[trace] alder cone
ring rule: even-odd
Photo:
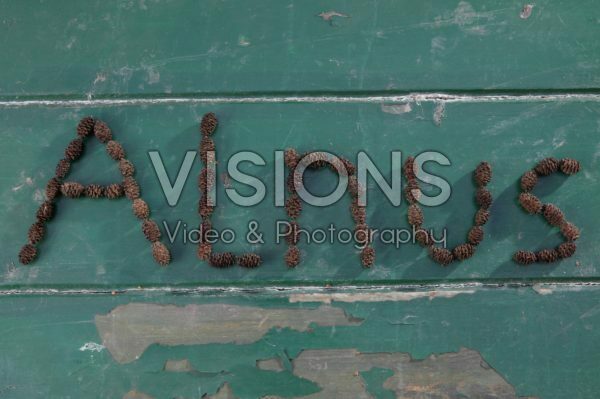
[[[406,186],[405,185],[404,192],[405,198],[409,204],[415,204],[420,197],[421,193],[417,183],[415,182],[417,181],[409,181]]]
[[[581,168],[580,164],[577,160],[568,158],[567,158],[560,160],[560,168],[562,172],[568,175],[570,175],[575,174],[579,172]]]
[[[214,211],[214,207],[208,205],[206,196],[203,196],[199,202],[199,205],[198,212],[201,217],[206,218],[210,217],[213,213]]]
[[[403,166],[403,170],[404,174],[408,181],[409,180],[415,180],[416,178],[416,173],[414,165],[415,158],[413,157],[408,157],[405,162]]]
[[[522,190],[528,192],[532,190],[536,185],[538,180],[538,176],[536,172],[534,170],[530,170],[523,174],[520,181],[520,186]]]
[[[336,157],[338,158],[333,158],[330,163],[331,170],[336,173],[338,173],[338,168],[342,169],[346,169],[345,170],[348,176],[352,176],[355,175],[356,171],[355,166],[349,160],[342,157]]]
[[[302,208],[302,204],[299,197],[295,195],[293,195],[287,199],[285,205],[286,211],[288,215],[291,219],[296,219],[300,216]]]
[[[81,138],[76,138],[69,143],[64,152],[65,158],[71,161],[73,161],[79,159],[82,154],[83,150],[83,139]]]
[[[45,192],[46,192],[46,199],[50,201],[52,201],[57,197],[60,192],[60,183],[59,181],[55,176],[48,181]]]
[[[66,182],[61,185],[61,194],[66,197],[69,198],[78,198],[84,193],[85,187],[81,184],[77,182]]]
[[[158,264],[162,266],[165,266],[169,264],[171,260],[171,256],[170,252],[166,246],[162,242],[157,241],[152,243],[152,253],[153,257]]]
[[[431,236],[429,232],[423,229],[420,229],[415,231],[414,237],[416,242],[420,244],[422,247],[426,247],[430,245],[432,245],[433,241]]]
[[[112,159],[119,161],[125,158],[125,152],[122,146],[119,142],[112,140],[111,140],[107,142],[106,147],[107,152]]]
[[[470,230],[468,234],[468,240],[470,244],[474,245],[478,245],[483,241],[484,235],[484,231],[481,227],[477,226],[473,226]]]
[[[542,160],[537,164],[534,170],[538,175],[545,176],[549,175],[558,171],[559,165],[559,161],[554,158],[549,157]]]
[[[19,253],[19,260],[21,264],[26,265],[31,263],[36,258],[37,254],[37,250],[35,246],[31,244],[25,244],[21,249]]]
[[[354,236],[357,243],[362,244],[366,244],[370,242],[371,242],[371,231],[367,225],[365,224],[358,224],[355,228],[355,234]]]
[[[148,218],[150,215],[150,211],[149,207],[146,202],[142,199],[138,198],[133,201],[132,206],[133,212],[136,217],[143,220]]]
[[[128,160],[124,158],[121,158],[119,162],[119,168],[120,172],[123,177],[132,177],[135,173],[135,168],[133,164]]]
[[[480,209],[476,212],[475,217],[475,225],[478,226],[482,226],[486,224],[488,222],[489,218],[489,211],[488,211],[484,209]]]
[[[362,265],[369,268],[369,267],[373,266],[375,259],[375,250],[371,247],[366,247],[362,249],[360,256]]]
[[[95,121],[94,120],[91,116],[89,116],[82,118],[79,122],[76,131],[77,131],[77,135],[83,138],[89,136],[92,132],[94,128]]]
[[[408,221],[410,225],[419,227],[423,224],[424,218],[423,213],[419,206],[415,204],[413,204],[409,206],[408,211]]]
[[[136,180],[132,177],[126,177],[123,181],[123,187],[125,195],[128,199],[132,200],[136,199],[140,197],[140,188]]]
[[[472,257],[475,252],[475,246],[474,246],[469,243],[465,243],[459,245],[453,249],[453,255],[457,260],[461,261],[469,258]]]
[[[576,251],[576,244],[573,242],[566,242],[559,245],[556,250],[560,258],[568,258],[572,256]]]
[[[238,257],[237,262],[241,267],[250,268],[255,268],[261,265],[262,261],[261,257],[259,255],[252,253],[247,253]]]
[[[211,231],[212,229],[212,225],[209,218],[207,217],[206,216],[200,225],[200,235],[199,239],[201,243],[207,243],[208,239],[207,235],[208,236],[209,232],[211,232],[211,239],[214,235],[213,231],[212,233]]]
[[[356,176],[349,176],[348,181],[348,190],[349,194],[353,197],[357,197],[359,193],[359,186],[358,181]]]
[[[522,208],[527,212],[531,214],[536,214],[542,211],[543,205],[541,201],[534,195],[530,193],[521,193],[519,196],[519,202]]]
[[[107,143],[108,141],[112,140],[112,133],[110,129],[107,124],[102,121],[98,120],[95,122],[94,129],[94,133],[98,140],[103,143]]]
[[[454,259],[453,253],[449,250],[445,248],[438,247],[432,246],[430,249],[430,257],[437,263],[443,265],[441,266],[446,266],[450,264]]]
[[[157,224],[153,220],[147,219],[142,224],[142,230],[144,235],[148,241],[152,242],[156,242],[160,239],[161,235],[160,229],[159,228]]]
[[[487,185],[491,180],[492,176],[492,172],[491,165],[487,162],[481,162],[477,167],[474,174],[474,179],[476,183],[479,187],[483,187]]]
[[[285,257],[285,261],[287,266],[290,267],[296,267],[300,262],[300,253],[299,249],[295,246],[290,246],[286,252]]]
[[[540,262],[547,263],[551,263],[556,261],[559,259],[559,255],[557,251],[554,249],[543,249],[545,250],[538,251],[536,255],[538,261]]]
[[[579,230],[574,224],[567,222],[561,226],[561,232],[564,237],[567,241],[574,241],[578,239],[580,235],[580,231]]]
[[[43,239],[45,232],[45,228],[43,222],[37,222],[33,224],[32,224],[28,232],[28,237],[30,245],[31,244],[35,244],[39,242]]]
[[[209,263],[214,267],[220,268],[224,268],[233,266],[236,262],[236,258],[234,254],[230,252],[225,252],[221,253],[212,253],[209,258]]]
[[[54,206],[52,202],[50,201],[46,201],[41,204],[36,213],[36,216],[39,222],[46,222],[48,221],[53,217],[54,213]]]
[[[61,159],[58,163],[55,170],[55,174],[58,179],[64,179],[67,175],[69,172],[71,164],[67,159]]]
[[[124,193],[123,186],[120,184],[114,183],[116,184],[111,184],[106,187],[105,190],[105,196],[109,199],[114,199],[122,197]]]
[[[484,209],[489,209],[492,203],[493,199],[491,194],[487,189],[483,188],[479,188],[476,193],[476,201],[479,206]]]
[[[366,222],[366,208],[364,207],[359,206],[357,201],[353,201],[351,205],[350,206],[351,215],[353,219],[356,224],[365,224]]]
[[[300,227],[297,222],[293,221],[287,226],[286,231],[284,236],[286,241],[289,245],[295,245],[298,243],[300,234]]]
[[[299,155],[295,149],[293,148],[289,148],[285,150],[284,155],[284,161],[288,168],[292,170],[293,171],[296,167],[298,163],[299,159]]]
[[[202,119],[200,125],[200,130],[203,136],[209,136],[213,134],[216,129],[218,124],[218,120],[215,113],[211,112],[205,114]]]
[[[96,199],[102,197],[104,194],[104,189],[102,186],[95,184],[91,184],[85,187],[85,196]]]
[[[563,212],[559,208],[552,204],[546,204],[543,208],[543,214],[548,223],[554,226],[561,226],[565,221]]]
[[[204,165],[208,165],[208,159],[207,152],[215,152],[216,148],[214,141],[209,137],[203,137],[201,141],[200,148],[200,157]]]
[[[513,257],[514,261],[522,265],[529,265],[534,263],[537,262],[537,257],[535,253],[530,251],[529,251],[520,250],[515,253]]]
[[[198,247],[197,254],[198,258],[205,261],[209,259],[211,255],[212,251],[212,245],[209,243],[203,242],[201,243],[200,243]]]

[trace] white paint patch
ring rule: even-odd
[[[97,343],[92,342],[88,342],[79,348],[80,351],[100,352],[104,350],[106,348],[102,345]]]
[[[534,5],[532,4],[527,4],[525,5],[524,5],[520,13],[520,18],[523,19],[528,19],[531,15]]]
[[[334,17],[347,18],[349,18],[349,16],[345,14],[337,12],[338,11],[326,11],[328,12],[323,12],[317,15],[320,17],[325,21],[332,22]]]
[[[445,114],[445,103],[443,102],[438,102],[434,110],[433,119],[436,126],[440,126],[442,122],[442,120]]]
[[[473,294],[476,290],[436,290],[432,291],[400,292],[385,292],[381,293],[377,292],[367,293],[323,293],[293,294],[289,296],[289,303],[310,302],[321,302],[327,304],[334,302],[382,302],[411,301],[416,299],[427,298],[431,300],[435,298],[451,298],[460,294]]]
[[[392,114],[399,115],[411,112],[412,108],[411,103],[405,103],[403,104],[397,104],[389,105],[383,104],[381,105],[381,109],[384,113],[388,113]]]
[[[241,35],[240,37],[239,35],[238,44],[239,46],[246,47],[250,45],[251,43],[245,36]]]
[[[553,293],[553,290],[550,288],[541,284],[534,284],[532,287],[532,289],[536,292],[541,295],[549,295]]]

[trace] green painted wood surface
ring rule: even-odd
[[[90,113],[107,120],[135,164],[142,191],[161,227],[165,220],[173,231],[179,219],[191,229],[198,226],[197,205],[199,198],[196,183],[201,161],[196,161],[178,204],[169,208],[146,151],[158,148],[173,180],[187,150],[198,148],[197,119],[211,109],[221,117],[221,124],[215,137],[219,160],[219,205],[212,221],[217,229],[232,228],[238,233],[238,240],[232,245],[219,244],[217,249],[252,250],[245,237],[250,220],[258,220],[266,243],[255,248],[266,260],[257,270],[215,269],[196,258],[196,246],[177,236],[172,248],[173,264],[163,269],[153,263],[148,245],[127,201],[59,200],[56,217],[48,226],[48,237],[40,246],[40,257],[32,266],[6,270],[2,285],[39,285],[236,284],[347,282],[441,280],[469,280],[545,278],[597,278],[598,207],[597,203],[599,110],[597,103],[512,103],[506,104],[448,104],[440,126],[433,124],[433,104],[414,105],[411,112],[401,115],[383,112],[381,104],[290,104],[128,107],[95,109],[8,109],[0,111],[7,154],[1,160],[3,242],[8,250],[2,252],[3,265],[17,264],[18,250],[25,240],[47,182],[80,117]],[[354,160],[359,149],[368,152],[389,177],[391,149],[414,155],[426,150],[440,150],[453,162],[449,167],[433,166],[429,169],[449,180],[454,192],[446,205],[426,209],[426,226],[438,229],[448,228],[448,244],[451,248],[464,241],[475,211],[472,171],[482,159],[493,164],[494,178],[490,187],[496,199],[484,241],[473,259],[445,268],[435,265],[419,245],[402,244],[399,249],[376,240],[376,267],[365,270],[359,263],[358,252],[351,244],[300,244],[305,259],[297,269],[288,270],[282,259],[288,244],[276,241],[275,223],[287,220],[284,209],[274,207],[273,150],[294,146],[301,151],[330,150]],[[517,203],[519,177],[545,156],[574,157],[582,162],[583,172],[569,178],[556,176],[542,180],[536,191],[545,201],[556,203],[582,231],[576,256],[553,265],[517,266],[511,256],[518,248],[535,250],[561,243],[560,232],[549,227],[541,217],[527,215]],[[262,178],[267,186],[267,198],[257,206],[246,208],[233,204],[223,192],[225,164],[230,155],[242,150],[255,150],[268,161],[265,167],[246,165],[243,169]],[[99,144],[91,139],[88,153],[74,165],[70,180],[107,184],[118,179],[118,171]],[[367,222],[374,228],[406,228],[406,202],[394,208],[374,184],[370,191]],[[331,222],[338,228],[353,228],[347,197],[325,209],[307,207],[300,219],[301,227],[326,229]],[[308,175],[309,188],[322,193],[329,192],[335,183],[334,174],[328,171]],[[249,188],[238,185],[248,195]]]
[[[0,2],[0,53],[0,96],[67,95],[82,97],[93,95],[268,92],[293,91],[345,91],[527,89],[587,89],[599,87],[600,24],[595,1],[538,1],[527,19],[520,17],[525,2],[492,0],[476,1],[341,1],[287,1],[271,0],[258,2],[222,1],[110,1],[85,2]],[[346,15],[326,21],[318,15],[329,12]]]

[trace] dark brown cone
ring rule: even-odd
[[[426,247],[432,244],[432,240],[431,236],[429,232],[423,229],[420,229],[415,231],[414,238],[415,236],[415,241],[421,245],[422,247]]]
[[[30,244],[25,244],[21,249],[19,253],[19,260],[21,264],[25,265],[29,264],[35,259],[37,255],[37,251],[36,247]]]
[[[166,246],[162,242],[157,241],[152,243],[152,253],[153,257],[158,264],[162,266],[165,266],[169,264],[171,260],[171,256],[170,252]]]
[[[209,233],[211,234],[211,238],[215,235],[212,231],[212,225],[209,218],[204,218],[204,219],[200,225],[200,235],[199,239],[201,243],[207,243]]]
[[[492,176],[492,172],[491,165],[487,162],[481,162],[477,167],[474,173],[474,179],[476,183],[479,187],[483,187],[487,185],[491,180]]]
[[[209,169],[205,168],[203,168],[200,172],[198,176],[198,186],[199,190],[202,194],[206,194],[208,191],[209,179],[211,184],[213,184],[212,173],[211,171],[209,175]]]
[[[352,162],[345,158],[339,158],[346,169],[348,175],[350,176],[354,176],[356,173],[356,169]]]
[[[419,190],[418,184],[414,181],[409,181],[406,186],[405,185],[404,192],[405,198],[409,204],[415,204],[420,196],[420,191],[416,191],[414,190]]]
[[[37,211],[36,216],[39,222],[46,222],[50,220],[54,215],[54,206],[52,202],[50,201],[44,201],[40,206]]]
[[[368,243],[372,241],[371,231],[367,225],[365,224],[357,224],[355,228],[355,235],[354,233],[355,241],[359,244],[363,244],[363,245]]]
[[[296,267],[300,262],[300,253],[299,249],[295,246],[290,246],[286,252],[285,257],[285,261],[287,266],[290,267]]]
[[[424,220],[423,213],[419,206],[417,204],[413,204],[409,206],[408,211],[408,222],[410,225],[418,227],[422,225]]]
[[[112,140],[112,133],[109,127],[102,121],[98,120],[95,122],[94,129],[94,133],[98,140],[102,142],[102,143],[106,143],[111,140]]]
[[[353,197],[357,197],[359,194],[359,185],[356,176],[349,176],[348,181],[348,190],[349,194]]]
[[[538,176],[536,172],[533,170],[529,170],[522,176],[520,182],[520,186],[522,190],[528,192],[532,190],[536,185],[538,180]]]
[[[560,168],[563,173],[570,175],[575,174],[579,172],[581,168],[580,164],[577,160],[568,158],[567,158],[560,160]]]
[[[259,266],[262,262],[262,260],[260,256],[256,254],[252,253],[247,253],[242,255],[237,258],[237,262],[241,267],[250,268],[255,268]]]
[[[128,199],[132,200],[136,199],[140,197],[140,189],[138,184],[136,180],[132,177],[126,177],[123,181],[123,188],[125,195]]]
[[[229,252],[225,252],[223,253],[212,253],[209,258],[209,261],[212,267],[223,268],[234,266],[236,263],[236,258],[234,254]]]
[[[353,201],[350,207],[351,215],[353,219],[356,224],[365,224],[366,222],[366,208],[364,207],[359,206],[357,202]]]
[[[489,218],[489,211],[488,211],[484,209],[480,209],[476,212],[475,219],[475,225],[478,226],[482,226],[486,224],[488,222]]]
[[[365,267],[369,268],[373,266],[375,259],[375,250],[371,247],[366,247],[362,249],[360,256],[362,265]]]
[[[199,202],[199,206],[198,211],[199,215],[203,217],[204,218],[211,216],[214,211],[214,207],[208,205],[206,199],[208,198],[204,195]]]
[[[114,183],[116,184],[111,184],[106,187],[105,190],[105,196],[109,199],[114,199],[122,197],[124,193],[123,186],[120,184]]]
[[[198,258],[205,261],[209,259],[212,252],[212,245],[209,243],[204,242],[199,244],[198,248],[197,253]]]
[[[513,258],[515,262],[520,264],[523,265],[529,265],[533,263],[537,262],[537,257],[535,253],[530,251],[526,251],[520,250],[514,254]]]
[[[543,249],[545,250],[538,251],[536,255],[538,261],[540,262],[547,263],[551,263],[556,261],[559,259],[559,255],[557,251],[554,249]]]
[[[559,245],[556,250],[561,259],[562,258],[568,258],[572,256],[575,252],[577,247],[575,243],[573,242],[566,242]]]
[[[565,221],[563,212],[559,208],[552,204],[544,205],[542,210],[544,217],[548,223],[554,226],[561,226]]]
[[[102,197],[104,194],[104,189],[102,186],[95,184],[91,184],[85,187],[85,196],[96,199]]]
[[[128,160],[124,158],[119,160],[119,168],[120,172],[123,177],[132,177],[135,173],[135,168],[133,164]]]
[[[143,199],[139,198],[138,198],[134,200],[133,199],[132,207],[134,215],[139,219],[143,219],[141,220],[147,219],[150,215],[150,210],[147,204]]]
[[[61,194],[66,197],[69,198],[78,198],[83,194],[85,189],[83,185],[77,182],[66,182],[61,185]]]
[[[480,244],[483,240],[484,236],[484,231],[481,227],[477,226],[473,226],[470,230],[468,234],[468,240],[472,245],[476,245]]]
[[[67,175],[69,172],[71,164],[68,160],[64,159],[61,159],[58,163],[55,170],[55,174],[58,179],[64,179]]]
[[[479,206],[484,209],[489,209],[492,203],[493,199],[491,194],[487,189],[483,188],[479,188],[476,193],[476,201]]]
[[[579,230],[574,224],[567,222],[561,226],[561,232],[564,237],[567,241],[574,241],[578,239],[580,235],[580,231]]]
[[[542,176],[546,176],[551,174],[557,172],[559,165],[559,161],[554,158],[549,157],[542,160],[538,163],[534,169],[537,174]]]
[[[50,201],[53,201],[57,196],[60,192],[60,183],[59,181],[55,176],[48,181],[46,188],[46,199]]]
[[[441,266],[446,266],[450,264],[455,259],[451,251],[445,248],[438,247],[432,246],[430,249],[430,257],[437,263],[443,265]]]
[[[112,159],[120,161],[121,160],[125,158],[125,152],[122,146],[119,142],[112,140],[111,140],[106,144],[106,148],[107,152]]]
[[[214,141],[209,137],[203,137],[201,141],[200,148],[200,157],[204,165],[208,164],[207,152],[215,152],[216,147]]]
[[[69,143],[64,152],[65,158],[68,160],[73,161],[79,159],[83,151],[83,139],[81,138],[76,138]]]
[[[415,161],[414,157],[408,157],[405,162],[403,166],[403,171],[405,176],[409,181],[411,180],[415,180],[416,178],[416,174],[414,168],[414,161]]]
[[[161,234],[160,230],[158,226],[153,220],[149,219],[143,221],[142,228],[142,230],[144,235],[148,241],[153,242],[160,240]]]
[[[531,214],[536,214],[541,212],[543,205],[541,201],[534,195],[530,193],[521,193],[519,196],[519,202],[522,208],[527,212]]]
[[[297,222],[293,221],[287,226],[286,231],[284,236],[286,241],[289,245],[295,245],[298,243],[299,239],[300,231],[300,227]]]
[[[453,249],[453,254],[454,258],[460,261],[467,259],[471,257],[472,257],[475,252],[475,246],[472,245],[468,243],[464,243],[457,246]]]
[[[77,131],[77,135],[83,138],[84,137],[88,136],[92,133],[94,126],[95,122],[93,118],[91,116],[87,116],[83,118],[82,118],[78,124],[76,131]]]
[[[202,119],[200,125],[200,130],[203,136],[208,136],[213,134],[218,124],[218,120],[214,112],[210,112],[206,114],[205,114]]]
[[[288,215],[291,219],[296,219],[300,216],[302,208],[302,204],[300,198],[296,195],[294,195],[289,197],[286,201],[285,205],[286,211]]]
[[[31,244],[35,244],[41,241],[44,236],[45,232],[45,228],[43,222],[37,222],[33,224],[32,224],[28,232],[28,237],[30,245]]]
[[[288,168],[293,171],[296,167],[299,159],[299,155],[295,149],[293,148],[289,148],[285,150],[284,155],[284,161]]]

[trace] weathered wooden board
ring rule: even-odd
[[[386,112],[388,108],[379,104],[293,104],[189,105],[82,109],[46,108],[1,109],[4,155],[0,160],[2,242],[3,286],[60,285],[247,284],[283,284],[335,282],[410,282],[426,280],[508,280],[530,278],[597,278],[600,233],[596,227],[598,216],[597,196],[600,111],[598,103],[550,103],[447,104],[439,126],[433,120],[438,104],[412,104],[412,110],[400,115]],[[274,207],[274,150],[294,146],[300,151],[329,150],[354,160],[359,149],[368,152],[389,179],[391,150],[401,150],[406,155],[428,150],[442,151],[452,162],[452,166],[433,166],[429,169],[450,181],[453,191],[450,201],[442,206],[425,209],[427,228],[448,229],[448,244],[451,248],[464,241],[476,209],[471,175],[478,162],[485,159],[494,166],[494,178],[490,187],[496,199],[484,241],[473,259],[445,268],[435,265],[419,245],[401,244],[399,249],[376,238],[377,264],[371,269],[363,269],[353,244],[300,244],[304,260],[298,268],[290,270],[284,265],[285,242],[276,243],[276,221],[287,220],[284,209]],[[46,184],[66,144],[74,137],[74,127],[81,116],[91,113],[107,121],[137,167],[137,178],[160,226],[165,220],[173,231],[179,219],[190,229],[199,226],[197,176],[201,167],[197,158],[178,205],[168,206],[147,153],[158,148],[173,182],[186,151],[199,148],[198,117],[209,110],[215,110],[222,120],[215,138],[219,160],[219,206],[212,221],[217,229],[232,228],[238,233],[238,240],[230,245],[221,244],[216,247],[238,251],[258,250],[266,261],[258,270],[214,269],[196,258],[196,246],[177,236],[172,248],[174,262],[165,269],[153,264],[149,247],[127,201],[59,200],[56,218],[48,225],[48,236],[40,246],[40,257],[32,266],[16,267],[19,248],[25,241]],[[542,180],[536,191],[544,201],[556,203],[582,231],[576,256],[553,265],[517,266],[510,257],[518,249],[536,250],[560,243],[560,233],[546,224],[542,217],[527,215],[517,204],[519,177],[542,157],[573,157],[582,161],[583,172],[569,178],[556,176]],[[242,169],[262,178],[267,186],[267,198],[255,207],[244,208],[230,202],[223,189],[227,158],[241,150],[255,150],[266,159],[266,167],[247,165]],[[88,153],[74,165],[70,180],[105,184],[120,180],[116,167],[99,144],[91,139]],[[373,183],[369,193],[368,222],[375,229],[406,227],[406,201],[394,208]],[[325,209],[307,207],[300,219],[301,227],[326,229],[332,222],[339,228],[354,228],[348,209],[348,197]],[[327,171],[308,174],[309,188],[321,193],[329,193],[336,181],[333,173]],[[258,220],[266,244],[253,246],[246,242],[249,221]],[[253,192],[238,184],[245,194]]]
[[[0,2],[0,95],[11,97],[43,95],[70,96],[140,94],[223,93],[299,91],[362,91],[482,89],[598,89],[600,82],[599,44],[600,27],[595,0],[531,2],[532,9],[526,10],[527,2],[491,0],[477,1],[399,1],[395,0],[361,1],[278,1],[245,2],[229,0],[191,1],[110,1],[92,2],[67,1],[58,6],[51,2]]]
[[[254,399],[264,397],[311,398],[415,398],[432,397],[455,398],[593,398],[600,389],[597,370],[600,354],[598,329],[600,301],[598,287],[555,287],[409,292],[392,291],[298,292],[274,294],[212,294],[177,296],[139,292],[122,295],[33,296],[3,297],[0,303],[0,391],[5,398],[46,397],[146,398],[197,397]]]

